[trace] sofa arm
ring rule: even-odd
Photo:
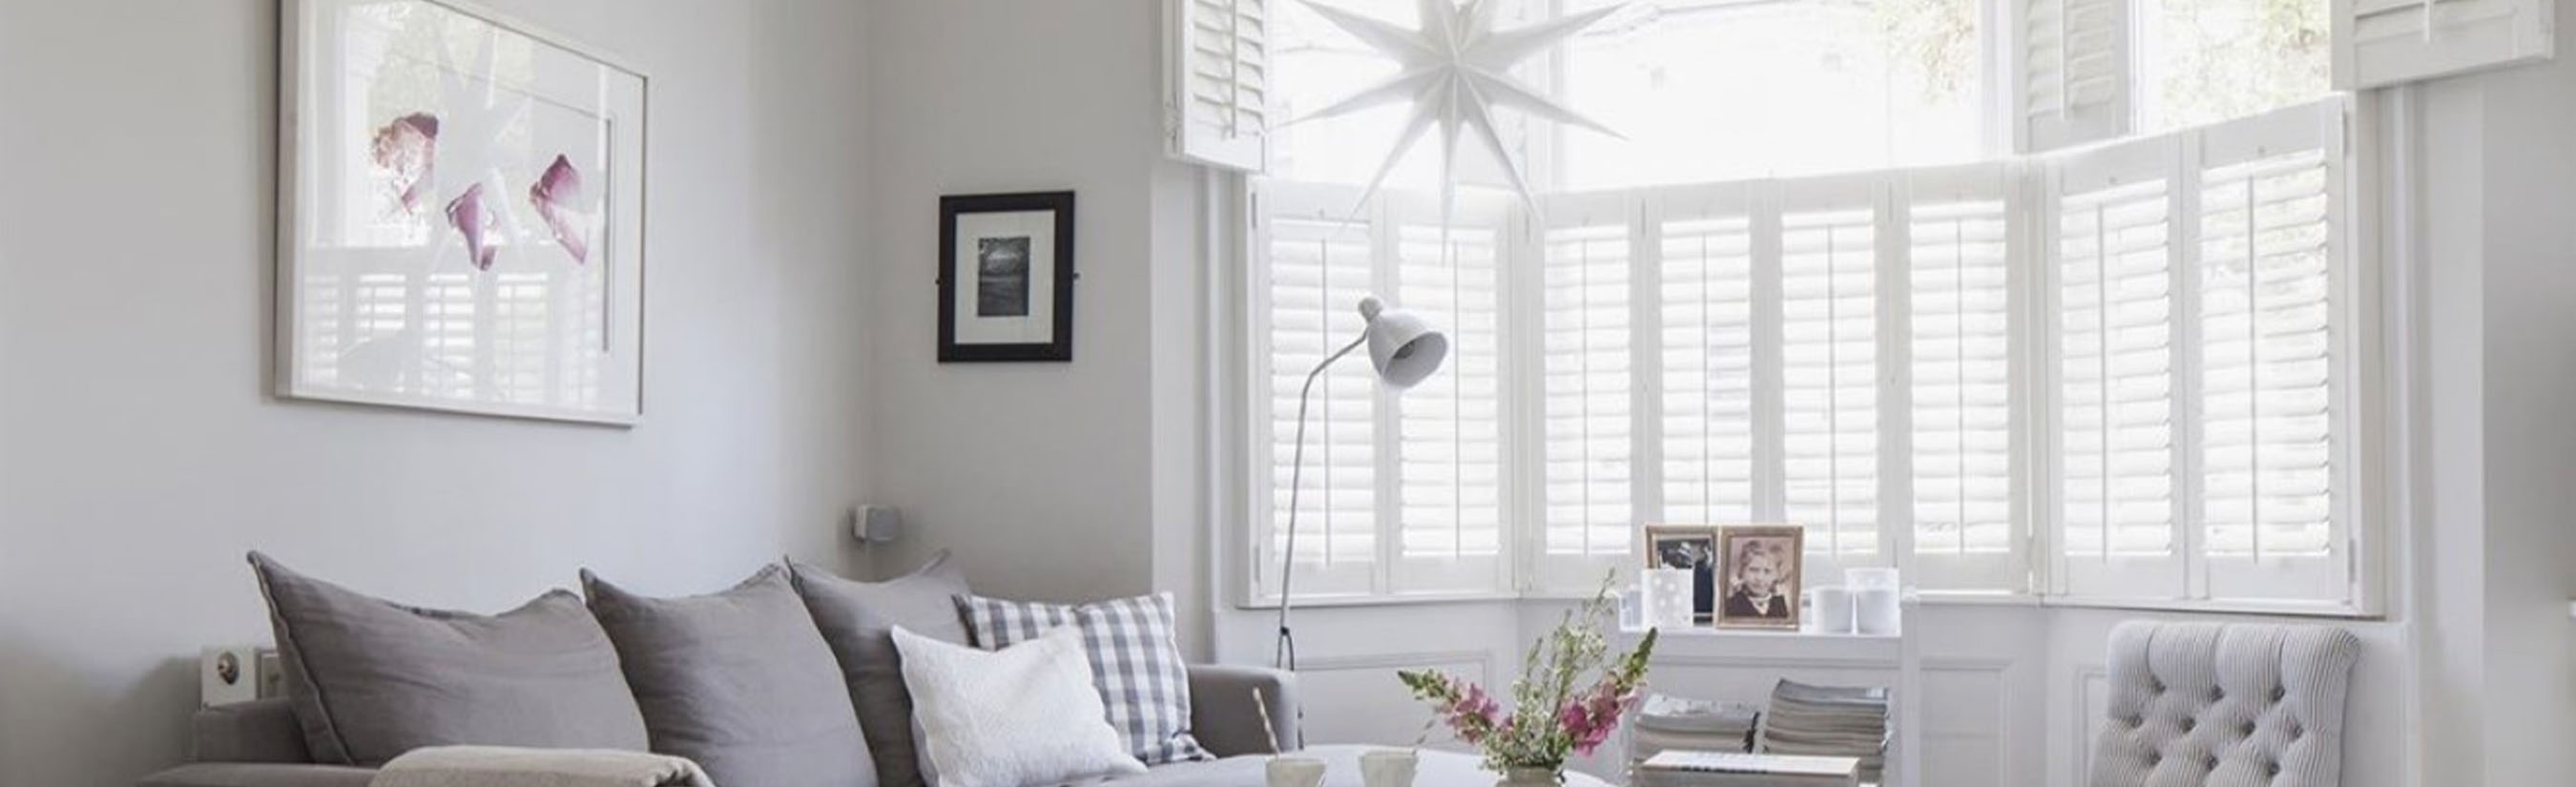
[[[311,763],[312,758],[306,745],[302,729],[287,699],[263,699],[209,707],[196,712],[193,721],[193,760],[200,762],[254,763]]]
[[[1188,673],[1192,704],[1192,734],[1207,750],[1221,757],[1249,754],[1267,754],[1299,748],[1301,737],[1294,674],[1264,667],[1206,665],[1192,665]],[[1265,704],[1269,715],[1266,727],[1261,712]],[[1255,691],[1261,696],[1258,704],[1254,699]]]
[[[137,783],[137,787],[367,787],[377,772],[373,769],[343,766],[275,763],[198,763],[178,767],[145,777]]]

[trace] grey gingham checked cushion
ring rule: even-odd
[[[1152,595],[1073,606],[1009,601],[966,595],[955,597],[977,646],[992,651],[1038,637],[1050,630],[1067,625],[1078,627],[1110,724],[1119,730],[1130,752],[1147,765],[1213,758],[1188,731],[1191,708],[1185,661],[1176,644],[1173,599],[1167,592]]]

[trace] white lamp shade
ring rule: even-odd
[[[1384,383],[1399,389],[1408,388],[1427,378],[1441,366],[1449,349],[1449,343],[1445,335],[1416,314],[1402,309],[1386,309],[1375,297],[1363,299],[1360,309],[1368,324],[1369,353],[1373,366]]]

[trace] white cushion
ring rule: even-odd
[[[1097,777],[1142,774],[1147,768],[1128,751],[1095,690],[1080,631],[1069,626],[1007,648],[988,652],[920,636],[898,627],[891,632],[900,656],[905,685],[912,697],[921,757],[934,787],[1024,787],[1084,781]]]

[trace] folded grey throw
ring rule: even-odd
[[[684,758],[630,751],[579,749],[539,749],[489,746],[443,746],[415,749],[386,763],[370,783],[370,787],[716,787],[696,763]]]

